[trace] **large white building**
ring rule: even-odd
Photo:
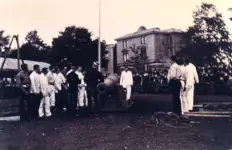
[[[125,64],[125,63],[133,68],[135,68],[135,66],[132,60],[135,55],[135,51],[134,53],[133,50],[137,50],[141,58],[141,59],[147,57],[138,67],[138,71],[141,70],[139,71],[149,70],[155,67],[166,67],[170,65],[170,57],[176,54],[176,52],[180,51],[185,45],[184,32],[182,31],[183,30],[171,28],[173,29],[162,30],[158,28],[155,28],[147,29],[143,26],[138,29],[138,31],[119,37],[116,39],[117,43],[117,64],[119,71],[122,69]]]

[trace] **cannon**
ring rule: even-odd
[[[123,109],[127,108],[126,95],[124,90],[119,84],[119,80],[120,80],[118,75],[116,74],[110,74],[104,81],[104,82],[97,85],[98,99],[99,102],[102,107],[110,109],[119,108],[123,108]],[[106,104],[111,104],[111,108],[109,105]],[[112,104],[113,106],[115,108],[112,108]]]

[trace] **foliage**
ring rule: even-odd
[[[22,44],[22,45],[19,50],[20,50],[20,56],[21,58],[26,60],[41,61],[48,62],[49,55],[50,51],[50,47],[46,44],[44,42],[39,36],[37,31],[35,30],[28,33],[25,39],[26,41],[26,43]],[[17,58],[17,51],[15,50],[13,50],[9,55],[10,58]]]
[[[1,51],[6,48],[7,45],[9,44],[10,36],[4,36],[4,31],[2,30],[0,30],[0,51]]]
[[[57,62],[65,57],[69,60],[72,64],[79,65],[86,67],[90,67],[94,61],[98,60],[98,39],[96,39],[92,40],[91,36],[92,36],[91,32],[88,29],[74,26],[68,26],[70,27],[66,27],[64,31],[60,32],[59,36],[58,37],[53,39],[52,44],[51,63],[56,63]],[[102,41],[101,43],[102,57],[102,66],[104,66],[107,61],[104,57],[106,53],[105,49],[105,45]]]
[[[133,52],[133,57],[132,55],[128,61],[129,63],[133,63],[135,66],[135,70],[136,68],[137,72],[140,65],[144,65],[144,63],[148,60],[148,56],[145,54],[145,55],[143,54],[146,53],[146,47],[144,46],[137,46],[137,48],[135,44],[133,44],[133,45],[129,47],[132,52]]]
[[[232,12],[232,8],[227,9]],[[232,21],[232,17],[228,18]]]
[[[232,61],[230,45],[229,40],[229,33],[227,29],[226,30],[226,25],[222,18],[221,14],[217,12],[216,7],[212,4],[202,3],[201,7],[197,7],[197,10],[193,13],[194,25],[189,28],[186,34],[186,39],[189,39],[187,46],[177,55],[187,55],[193,63],[202,68],[207,68],[207,77],[211,76],[209,75],[216,76],[218,73],[216,68],[225,68],[224,69],[231,67],[231,61]]]

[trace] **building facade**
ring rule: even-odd
[[[179,51],[185,46],[184,32],[178,29],[174,29],[160,30],[159,28],[155,28],[147,29],[142,26],[136,32],[129,34],[123,36],[116,39],[117,43],[117,66],[120,71],[126,64],[133,69],[136,66],[137,71],[146,71],[151,70],[158,67],[168,67],[170,64],[170,57],[174,55]]]
[[[111,45],[107,45],[105,50],[108,52],[106,56],[106,57],[109,61],[108,60],[108,65],[106,69],[106,72],[109,73],[114,73],[117,71],[115,70],[117,67],[117,63],[116,61],[117,57],[116,48],[116,44],[109,44]]]

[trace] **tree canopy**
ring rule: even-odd
[[[69,26],[59,33],[58,37],[53,38],[52,46],[47,45],[39,36],[37,30],[30,31],[25,38],[26,42],[21,45],[20,50],[20,55],[22,59],[48,62],[52,64],[56,64],[65,58],[73,64],[77,65],[81,65],[85,67],[90,67],[94,61],[98,60],[98,39],[92,39],[92,33],[88,29],[80,27],[73,26]],[[107,52],[105,51],[106,43],[101,41],[102,59],[102,67],[107,67],[108,60],[104,57]],[[9,55],[10,58],[17,58],[17,51],[13,50]],[[6,39],[9,37],[5,37],[5,41],[9,42]],[[6,46],[9,43],[5,43]]]
[[[0,51],[3,51],[8,44],[9,44],[10,36],[5,36],[4,34],[4,30],[0,30]]]
[[[44,42],[39,36],[37,31],[35,30],[33,30],[28,33],[25,38],[26,41],[27,42],[22,44],[19,50],[20,50],[20,55],[21,59],[37,61],[41,61],[48,62],[49,55],[50,51],[51,48],[46,44]],[[17,52],[16,50],[12,50],[10,54],[9,53],[9,57],[13,58],[17,58]]]
[[[98,39],[93,39],[91,38],[92,34],[88,29],[80,27],[72,26],[68,26],[70,27],[66,27],[64,31],[60,32],[58,37],[53,39],[52,44],[51,62],[55,63],[56,62],[65,57],[69,60],[72,64],[79,65],[86,67],[90,67],[94,61],[98,60]],[[105,48],[106,46],[104,42],[101,42],[102,58],[102,64],[103,68],[107,62],[107,61],[104,57],[106,53]]]
[[[216,7],[212,4],[202,3],[200,7],[197,7],[196,11],[193,13],[194,25],[188,28],[186,35],[186,38],[189,39],[186,47],[181,51],[180,51],[179,55],[187,55],[193,63],[197,64],[196,65],[208,70],[207,76],[211,75],[215,76],[220,69],[228,70],[231,66],[232,57],[231,56],[231,49],[229,41],[229,33],[226,27],[224,20],[222,18],[222,14],[218,13]]]

